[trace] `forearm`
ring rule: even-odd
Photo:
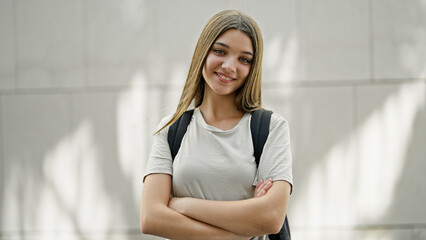
[[[171,176],[166,174],[153,174],[146,177],[141,201],[140,218],[141,229],[143,233],[164,237],[171,239],[246,239],[231,232],[198,221],[185,216],[168,207],[169,199],[171,188]]]
[[[192,219],[177,212],[165,206],[158,205],[152,207],[147,214],[141,216],[141,226],[144,233],[172,239],[248,239],[246,238],[220,228]]]
[[[269,229],[263,229],[265,216],[261,216],[266,213],[254,210],[260,205],[258,203],[260,199],[252,199],[240,201],[215,201],[187,198],[188,206],[187,208],[181,210],[183,214],[194,219],[231,231],[244,236],[257,236],[266,234],[270,232]]]
[[[278,232],[284,221],[288,200],[289,190],[285,183],[273,183],[280,185],[271,189],[265,196],[261,197],[238,201],[212,201],[192,198],[172,199],[169,205],[173,209],[189,217],[244,236],[256,236]],[[287,194],[282,192],[288,192]]]

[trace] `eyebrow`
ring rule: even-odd
[[[217,44],[220,45],[229,49],[230,47],[224,43],[220,42],[216,42],[213,44]],[[247,54],[252,56],[254,55],[250,52],[248,51],[244,51],[241,53]]]

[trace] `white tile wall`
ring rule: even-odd
[[[16,60],[18,75],[17,73],[18,88],[40,88],[63,87],[79,87],[85,85],[85,35],[83,25],[83,1],[59,1],[49,0],[33,1],[20,0],[15,1],[16,7],[16,45],[17,53]]]
[[[41,94],[39,95],[28,95],[2,96],[2,118],[1,125],[2,151],[4,171],[4,196],[1,215],[2,231],[13,231],[51,228],[52,224],[58,227],[68,226],[72,225],[66,202],[58,194],[65,185],[58,186],[58,182],[51,176],[67,176],[67,169],[56,165],[58,171],[52,175],[51,162],[57,160],[61,162],[61,159],[56,159],[60,151],[67,147],[64,138],[68,132],[69,117],[67,96],[58,94]]]
[[[139,167],[140,155],[137,150],[141,141],[139,137],[141,133],[136,132],[139,128],[135,125],[122,125],[122,114],[130,114],[125,110],[121,112],[120,106],[121,96],[116,92],[100,93],[77,93],[71,95],[71,127],[74,137],[71,144],[71,152],[76,155],[76,159],[81,166],[76,173],[80,176],[77,185],[79,192],[79,205],[76,209],[76,221],[88,229],[131,228],[139,228],[138,214],[134,210],[139,208],[140,191],[136,197],[133,176]],[[121,139],[125,136],[137,141],[131,141],[132,139]],[[130,150],[136,150],[136,152],[127,152]]]
[[[4,154],[3,149],[3,133],[2,127],[3,128],[2,120],[3,122],[2,102],[2,98],[0,95],[0,212],[4,213],[3,212],[4,204],[3,206],[4,198],[5,184],[4,176],[5,168],[3,158]],[[1,216],[0,221],[0,229],[2,229],[3,223],[3,219]]]
[[[408,229],[373,229],[371,230],[351,230],[347,231],[345,230],[340,232],[339,234],[339,238],[335,239],[356,240],[360,239],[367,240],[403,240],[401,239],[408,240],[412,240],[412,230]]]
[[[299,229],[297,228],[292,231],[292,238],[299,240],[308,240],[312,239],[319,240],[339,240],[343,239],[348,240],[356,240],[360,239],[367,240],[402,240],[400,239],[409,240],[414,240],[418,238],[413,237],[413,230],[409,229],[379,229],[368,229],[364,230],[356,229],[340,229],[339,230],[337,226],[335,230],[317,228],[319,229]]]
[[[426,164],[424,160],[425,152],[424,144],[426,140],[425,84],[420,82],[403,84],[370,86],[357,87],[357,106],[358,132],[356,136],[359,155],[359,164],[358,169],[360,178],[358,191],[359,217],[366,224],[379,223],[383,224],[420,223],[426,222],[426,215],[421,210],[426,199],[426,192],[418,191],[426,180],[422,170],[426,170]]]
[[[2,0],[0,3],[0,67],[0,89],[11,89],[15,87],[15,47],[14,10],[14,0]]]
[[[39,234],[34,234],[30,236],[4,236],[0,237],[1,240],[79,240],[83,239],[92,240],[102,240],[106,239],[113,240],[154,240],[165,239],[152,236],[139,234],[98,234],[94,233],[66,234],[49,234],[37,233]]]
[[[426,75],[426,48],[424,47],[426,43],[426,5],[424,1],[408,1],[391,0],[387,1],[372,1],[373,23],[374,34],[373,38],[374,42],[374,77],[377,79],[383,79],[394,78],[398,79],[413,78],[424,78]]]
[[[144,70],[149,69],[150,60],[148,56],[148,53],[152,47],[152,37],[153,13],[150,1],[139,1],[135,0],[123,1],[112,1],[90,0],[85,4],[86,10],[88,38],[88,82],[90,86],[121,86],[129,85],[135,75]]]
[[[421,228],[423,229],[416,229],[415,232],[414,236],[416,236],[412,239],[417,240],[421,240],[426,239],[426,228]]]
[[[370,78],[369,32],[369,0],[352,0],[348,1],[330,0],[319,1],[311,0],[299,0],[300,8],[300,24],[302,52],[302,66],[300,75],[303,80],[337,80],[341,81],[349,79],[353,79],[357,80]]]
[[[335,230],[314,229],[305,229],[301,230],[297,229],[291,229],[291,235],[292,239],[299,240],[340,240],[339,235],[339,231]]]

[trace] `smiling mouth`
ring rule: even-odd
[[[226,82],[230,82],[234,79],[233,78],[223,74],[216,72],[216,73],[220,80],[222,80]]]

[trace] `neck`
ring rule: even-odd
[[[204,117],[209,119],[222,120],[230,118],[241,118],[244,114],[244,112],[238,109],[236,102],[235,103],[236,94],[225,95],[225,96],[212,93],[206,87],[204,94],[203,102],[200,106],[200,109]]]

